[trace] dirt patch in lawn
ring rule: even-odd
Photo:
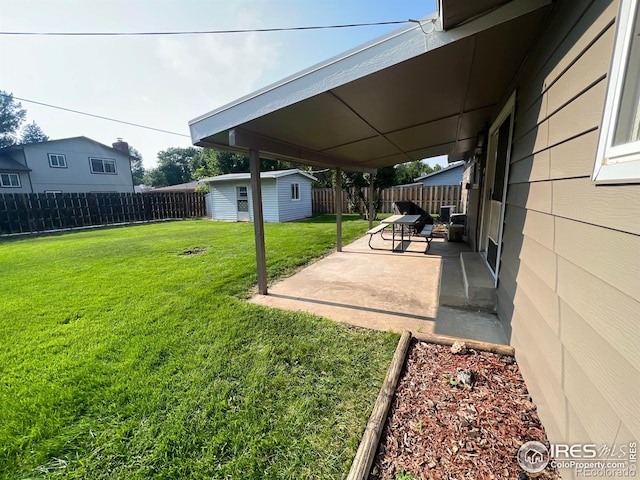
[[[198,247],[188,250],[187,250],[179,254],[181,256],[191,256],[203,254],[207,251],[207,249],[203,247]]]
[[[457,354],[452,354],[452,348],[413,340],[396,391],[382,435],[370,479],[428,479],[437,480],[460,479],[524,479],[529,478],[518,464],[516,455],[521,445],[528,441],[539,441],[548,446],[548,441],[517,365],[513,357],[465,349]],[[549,466],[536,477],[542,479],[560,479],[558,473]],[[464,385],[470,376],[472,385]]]

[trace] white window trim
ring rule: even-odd
[[[5,188],[21,188],[21,182],[20,175],[15,173],[5,172],[0,172],[0,175],[8,175],[9,177],[13,176],[17,179],[18,185],[11,185],[11,180],[9,185],[5,185],[2,181],[2,179],[0,176],[0,187]]]
[[[50,167],[55,168],[67,168],[66,156],[64,154],[60,154],[50,153],[48,155],[49,163]],[[52,161],[52,157],[62,157],[64,164],[65,165],[54,165]]]
[[[640,181],[640,141],[625,144],[613,147],[613,142],[625,76],[633,32],[634,22],[638,6],[638,0],[621,0],[615,44],[609,76],[605,106],[600,132],[598,147],[592,180],[598,183],[628,183]]]
[[[300,201],[300,196],[301,198],[300,191],[300,183],[296,182],[292,182],[294,183],[291,183],[291,200],[294,201]],[[297,197],[294,196],[294,191],[297,195]],[[295,185],[295,190],[294,188]]]
[[[115,159],[102,158],[96,157],[89,157],[90,173],[94,174],[117,175],[117,167],[116,163],[117,163]],[[104,172],[94,171],[93,166],[93,160],[98,160],[102,161],[104,167],[105,162],[112,162],[114,166],[114,172],[110,172],[102,171]]]

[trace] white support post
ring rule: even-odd
[[[256,252],[256,257],[258,280],[258,293],[262,295],[267,295],[267,278],[266,261],[263,212],[260,175],[260,160],[259,151],[251,148],[249,152],[250,162],[250,170],[252,195],[253,217]]]
[[[342,192],[341,170],[338,166],[336,169],[336,214],[337,236],[337,251],[340,252],[342,251]]]

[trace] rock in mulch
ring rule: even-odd
[[[509,479],[528,478],[518,464],[516,455],[521,445],[534,439],[548,445],[548,441],[515,360],[511,357],[468,349],[458,349],[455,355],[449,347],[413,340],[404,369],[400,378],[374,463],[370,479],[394,480],[398,478],[439,480],[468,479]],[[542,479],[560,479],[558,472],[548,467],[536,477]]]

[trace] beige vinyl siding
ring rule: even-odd
[[[510,335],[522,370],[552,442],[613,443],[640,431],[636,402],[640,395],[640,288],[637,279],[640,266],[640,185],[595,185],[591,180],[607,86],[607,76],[614,44],[618,0],[558,0],[537,46],[530,52],[514,85],[517,92],[513,145],[508,186],[503,249],[498,289],[498,315]]]

